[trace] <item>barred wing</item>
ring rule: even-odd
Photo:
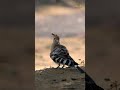
[[[69,53],[65,46],[61,45],[58,46],[51,52],[50,57],[56,62],[65,64],[69,66],[79,65],[71,58],[71,55],[70,57]]]
[[[61,45],[57,46],[51,53],[52,55],[56,55],[54,54],[61,56],[61,57],[65,57],[65,58],[69,56],[69,53],[65,46]]]

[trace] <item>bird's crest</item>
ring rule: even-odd
[[[59,36],[57,34],[53,34],[52,32],[52,36],[55,37],[53,38],[59,40]]]

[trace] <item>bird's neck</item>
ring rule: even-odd
[[[53,49],[56,48],[56,46],[60,45],[60,42],[55,40],[53,40],[52,47],[51,46],[51,51],[55,50]]]

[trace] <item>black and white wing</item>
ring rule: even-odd
[[[70,66],[78,65],[70,56],[68,51],[65,46],[61,45],[57,46],[50,54],[50,57],[57,63],[58,63],[64,64]]]

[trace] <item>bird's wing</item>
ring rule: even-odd
[[[55,48],[54,49],[50,54],[50,56],[55,62],[60,62],[65,64],[66,62],[66,65],[72,65],[70,66],[78,65],[78,63],[77,63],[73,60],[69,54],[69,53],[65,46],[61,45],[57,45],[59,46],[55,46],[57,47]],[[59,60],[60,60],[61,61],[59,61]]]
[[[65,46],[61,45],[58,46],[54,49],[53,54],[57,54],[56,55],[65,59],[69,59],[70,60],[76,64],[77,64],[69,54],[69,52]]]
[[[69,53],[66,47],[62,45],[58,45],[60,46],[55,46],[57,47],[53,50],[53,54],[55,54],[62,57],[68,57],[69,55]]]

